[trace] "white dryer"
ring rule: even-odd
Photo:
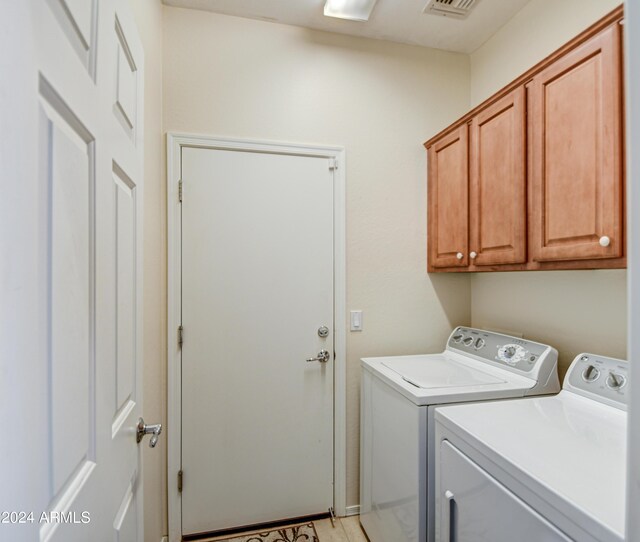
[[[624,538],[626,447],[627,362],[591,354],[581,354],[575,358],[566,376],[562,391],[556,396],[487,403],[470,406],[448,406],[436,411],[437,466],[436,483],[437,507],[437,540],[441,542],[514,542],[551,542],[572,540],[582,542],[622,542]]]
[[[361,453],[360,522],[371,542],[424,542],[433,540],[435,532],[434,511],[434,463],[435,441],[434,408],[444,404],[520,397],[531,395],[557,393],[559,389],[557,370],[557,351],[547,345],[478,329],[457,327],[449,338],[444,352],[436,354],[362,359],[361,420]]]

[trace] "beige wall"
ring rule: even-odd
[[[476,326],[523,332],[528,337],[553,344],[559,351],[562,377],[576,353],[585,350],[624,358],[626,354],[626,270],[603,271],[577,271],[474,274],[471,279],[472,297],[472,324]],[[471,55],[471,104],[475,106],[618,5],[620,0],[532,0],[488,41]]]
[[[466,112],[469,102],[468,56],[203,12],[164,7],[164,130],[227,136],[345,146],[347,159],[347,308],[364,310],[364,332],[348,334],[348,463],[348,506],[359,503],[359,358],[363,356],[421,352],[441,348],[453,325],[470,321],[469,277],[426,275],[425,175],[426,157],[421,142]]]
[[[148,423],[162,422],[166,428],[166,223],[164,141],[162,133],[162,6],[159,0],[129,0],[133,12],[145,53],[145,97],[144,128],[145,132],[144,193],[144,299],[143,304],[144,316],[143,415]],[[155,449],[143,445],[144,507],[145,541],[160,542],[162,536],[167,533],[166,498],[166,470],[167,430]]]
[[[471,106],[475,106],[551,53],[596,21],[621,4],[620,0],[532,0],[479,48],[470,55],[471,85]]]

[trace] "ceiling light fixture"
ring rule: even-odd
[[[366,22],[369,18],[377,0],[327,0],[324,9],[324,16],[351,20],[355,21]]]

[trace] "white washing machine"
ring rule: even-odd
[[[547,345],[478,329],[457,327],[449,338],[444,352],[436,354],[362,359],[361,422],[361,453],[360,522],[371,542],[422,542],[434,540],[434,464],[435,442],[434,409],[437,405],[555,393],[559,391],[557,371],[557,351]]]
[[[573,362],[565,379],[563,389],[557,396],[485,403],[472,406],[446,406],[436,411],[437,466],[436,483],[437,505],[437,540],[441,542],[514,542],[549,542],[575,540],[581,542],[623,542],[625,509],[627,365],[625,361],[582,353]]]

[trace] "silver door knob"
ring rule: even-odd
[[[328,361],[329,361],[330,355],[328,351],[324,349],[317,354],[317,357],[311,358],[306,359],[307,362],[320,361],[318,362],[324,363]]]
[[[136,437],[137,443],[140,443],[143,438],[146,434],[152,434],[151,438],[149,442],[149,447],[154,448],[157,444],[158,438],[162,431],[162,424],[157,424],[149,425],[145,424],[143,417],[139,419],[136,431]]]
[[[473,251],[470,254],[470,258],[473,259],[475,259],[477,257],[477,253]]]
[[[605,247],[609,246],[610,244],[610,238],[607,236],[602,236],[599,240],[599,242],[600,246]]]
[[[463,258],[463,254],[460,252],[459,251],[456,255],[456,257],[458,260],[462,260]]]

